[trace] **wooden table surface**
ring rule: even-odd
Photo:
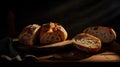
[[[107,44],[102,44],[106,46],[102,46],[102,48],[99,52],[94,54],[89,54],[78,50],[68,51],[70,52],[57,53],[49,54],[41,56],[37,56],[37,59],[39,60],[35,61],[40,63],[41,62],[120,62],[120,44],[119,44],[114,41],[113,43]],[[25,50],[30,50],[25,48],[24,48],[23,52]],[[38,49],[37,51],[39,52]],[[35,52],[34,50],[33,52]]]
[[[56,55],[58,54],[49,55],[41,57],[38,57],[39,61],[37,62],[120,62],[120,44],[119,44],[115,42],[113,42],[113,43],[109,45],[110,44],[105,45],[101,50],[101,51],[95,54],[88,54],[83,52],[75,51],[71,52],[64,54],[66,53],[59,55],[61,54]],[[55,59],[51,59],[51,56],[53,58],[54,56]]]

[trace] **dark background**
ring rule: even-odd
[[[33,0],[10,0],[6,2],[7,1],[3,0],[5,1],[3,7],[3,14],[1,11],[1,16],[5,19],[1,19],[4,20],[0,22],[3,24],[0,24],[0,37],[2,38],[6,36],[17,37],[21,31],[25,26],[30,24],[32,23],[36,23],[41,25],[41,24],[50,22],[51,21],[57,22],[63,25],[68,32],[69,33],[69,37],[67,38],[71,38],[77,34],[81,32],[82,32],[83,29],[89,26],[99,25],[110,26],[108,27],[113,27],[117,33],[117,39],[119,42],[120,34],[120,17],[120,0],[39,0],[41,1]],[[4,26],[4,30],[3,28]]]
[[[24,27],[30,24],[35,23],[40,24],[47,23],[51,21],[57,22],[63,25],[64,27],[68,32],[69,37],[67,38],[71,38],[82,31],[85,28],[89,26],[101,25],[111,27],[116,31],[117,35],[117,39],[116,41],[120,43],[120,5],[120,0],[37,0],[0,0],[0,7],[1,5],[0,14],[1,18],[0,23],[0,39],[1,39],[7,36],[12,37],[17,37]],[[46,66],[50,66],[55,64],[57,66],[74,66],[78,63],[70,63],[66,64],[61,62],[62,63],[46,63],[41,63],[41,64]],[[90,63],[87,64],[83,62],[82,66],[83,65],[88,65],[88,66],[92,63],[88,64]],[[10,52],[9,48],[7,52],[9,53]],[[1,49],[0,53],[1,51],[5,52]],[[2,62],[0,58],[0,62],[4,63]],[[77,62],[79,63],[81,67],[81,63]],[[110,65],[111,63],[107,64]],[[28,63],[29,65],[31,64],[29,63]],[[40,64],[39,62],[38,64]],[[6,65],[8,65],[7,63]],[[99,65],[101,65],[100,63]],[[97,65],[98,67],[98,64]]]

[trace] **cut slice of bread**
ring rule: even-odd
[[[49,22],[51,23],[46,23],[41,26],[40,33],[40,43],[44,44],[53,43],[64,41],[67,39],[68,35],[67,31],[64,29],[62,25],[58,24],[59,23]]]
[[[30,25],[29,25],[24,28],[23,29],[21,33],[20,32],[18,39],[19,37],[19,42],[25,45],[29,45],[29,46],[34,44],[37,38],[36,37],[38,36],[40,29],[41,26],[37,24],[32,24]]]
[[[109,43],[116,39],[116,34],[113,28],[102,26],[92,26],[94,27],[89,27],[83,30],[84,33],[87,33],[95,36],[101,39],[101,42],[105,43]]]
[[[81,33],[79,34],[74,37],[73,36],[73,40],[72,38],[73,42],[77,48],[83,51],[90,53],[94,53],[98,52],[101,48],[102,44],[101,46],[101,42],[100,39],[92,35],[85,33]]]

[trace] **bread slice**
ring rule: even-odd
[[[29,45],[30,46],[34,44],[36,40],[37,35],[38,36],[40,29],[41,26],[37,24],[31,24],[29,25],[24,28],[23,29],[21,33],[20,32],[18,39],[19,37],[19,42],[25,45]]]
[[[83,30],[84,33],[87,33],[95,36],[101,39],[101,42],[105,43],[109,43],[116,39],[116,34],[113,28],[102,26],[91,26],[93,27],[89,27]]]
[[[44,44],[53,43],[64,41],[67,39],[68,35],[67,31],[66,31],[64,27],[63,29],[63,26],[57,23],[51,22],[50,23],[46,23],[41,26],[40,35],[40,43]]]
[[[79,34],[74,37],[73,36],[73,40],[72,38],[73,42],[78,49],[89,53],[94,53],[98,52],[101,48],[102,47],[100,39],[92,35],[85,33],[81,33]]]

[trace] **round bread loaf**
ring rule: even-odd
[[[73,45],[74,43],[76,47],[80,50],[90,53],[94,53],[98,52],[101,48],[102,47],[100,39],[92,35],[85,33],[81,33],[79,34],[74,37],[73,37],[72,41],[73,39]]]
[[[87,33],[95,36],[99,38],[100,38],[101,42],[105,43],[109,43],[115,40],[116,38],[116,34],[113,28],[102,26],[92,26],[94,27],[89,27],[83,30],[84,33]]]
[[[53,43],[64,41],[67,39],[68,35],[67,31],[63,28],[63,26],[58,23],[50,22],[51,23],[46,23],[41,26],[40,33],[40,43],[44,44]]]
[[[23,29],[21,33],[20,32],[18,39],[19,37],[19,42],[25,45],[29,45],[30,46],[34,44],[36,40],[37,35],[38,36],[40,29],[41,26],[37,24],[31,24],[29,25],[24,28]]]

